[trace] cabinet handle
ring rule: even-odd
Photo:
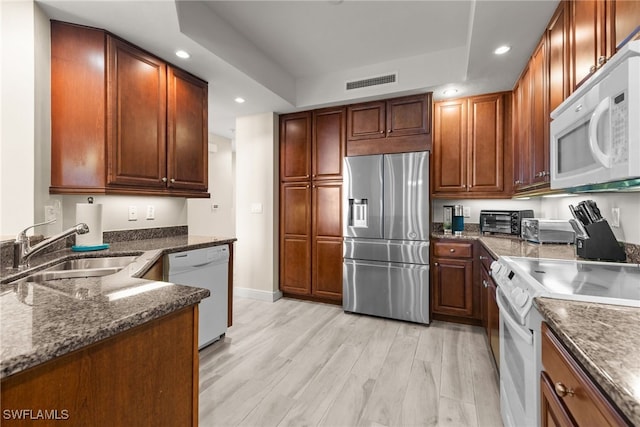
[[[482,260],[489,259],[487,257],[483,256],[479,256],[479,259]]]
[[[488,286],[488,284],[486,280],[483,280],[482,282],[484,287],[487,288]]]
[[[381,129],[380,134],[384,134],[384,130],[382,130]]]
[[[167,182],[167,178],[166,177],[162,177],[164,178],[161,178],[161,181],[166,183]]]
[[[606,57],[604,56],[600,56],[598,59],[598,66],[602,66],[606,61]]]
[[[596,65],[592,65],[589,70],[590,73],[594,73],[596,70]]]
[[[386,132],[391,133],[392,133],[392,130],[390,129]]]
[[[570,388],[568,388],[563,384],[561,382],[557,382],[556,384],[555,382],[555,390],[556,394],[560,397],[571,396],[569,397],[574,396],[574,390]]]
[[[434,266],[438,266],[439,264],[440,263],[436,262],[435,261]]]
[[[456,250],[452,248],[448,251],[451,253],[454,253],[455,251]]]
[[[170,181],[171,183],[175,183],[175,179],[173,178],[171,178]]]

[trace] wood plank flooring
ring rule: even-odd
[[[334,427],[451,426],[501,427],[498,384],[482,328],[435,321],[427,326],[354,314],[345,314],[341,307],[282,298],[274,303],[238,298],[234,302],[234,324],[223,339],[200,352],[200,426],[329,426]]]

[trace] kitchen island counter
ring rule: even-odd
[[[34,257],[30,270],[20,272],[7,268],[3,269],[0,283],[0,334],[2,338],[2,346],[0,350],[0,378],[4,378],[116,335],[130,329],[197,303],[211,294],[205,289],[143,279],[144,275],[164,254],[233,243],[236,239],[183,235],[169,237],[113,242],[108,250],[93,252],[75,252],[65,249]],[[63,286],[54,286],[30,282],[10,283],[31,273],[67,259],[91,257],[117,256],[132,255],[137,256],[135,261],[117,273],[108,276],[59,280]],[[84,299],[77,293],[78,289],[89,290],[89,297]]]
[[[640,425],[640,364],[637,353],[640,336],[640,308],[545,298],[535,298],[533,302],[548,324],[556,333],[562,342],[590,376],[628,419],[635,425]]]

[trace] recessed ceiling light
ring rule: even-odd
[[[178,58],[186,59],[190,58],[190,54],[187,52],[183,50],[179,50],[175,52],[176,56],[180,57]]]
[[[240,104],[246,102],[244,101],[246,100],[241,97],[237,97],[233,100],[235,100],[235,102]]]
[[[510,52],[511,47],[507,45],[503,45],[495,49],[494,52],[497,55],[501,55],[507,53],[509,50]]]
[[[451,96],[456,94],[457,92],[458,94],[458,90],[454,88],[450,88],[443,91],[443,95],[447,96]]]

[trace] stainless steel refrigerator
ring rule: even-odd
[[[429,152],[424,152],[348,157],[344,159],[345,168],[343,209],[344,219],[343,309],[347,311],[421,323],[429,323]]]

